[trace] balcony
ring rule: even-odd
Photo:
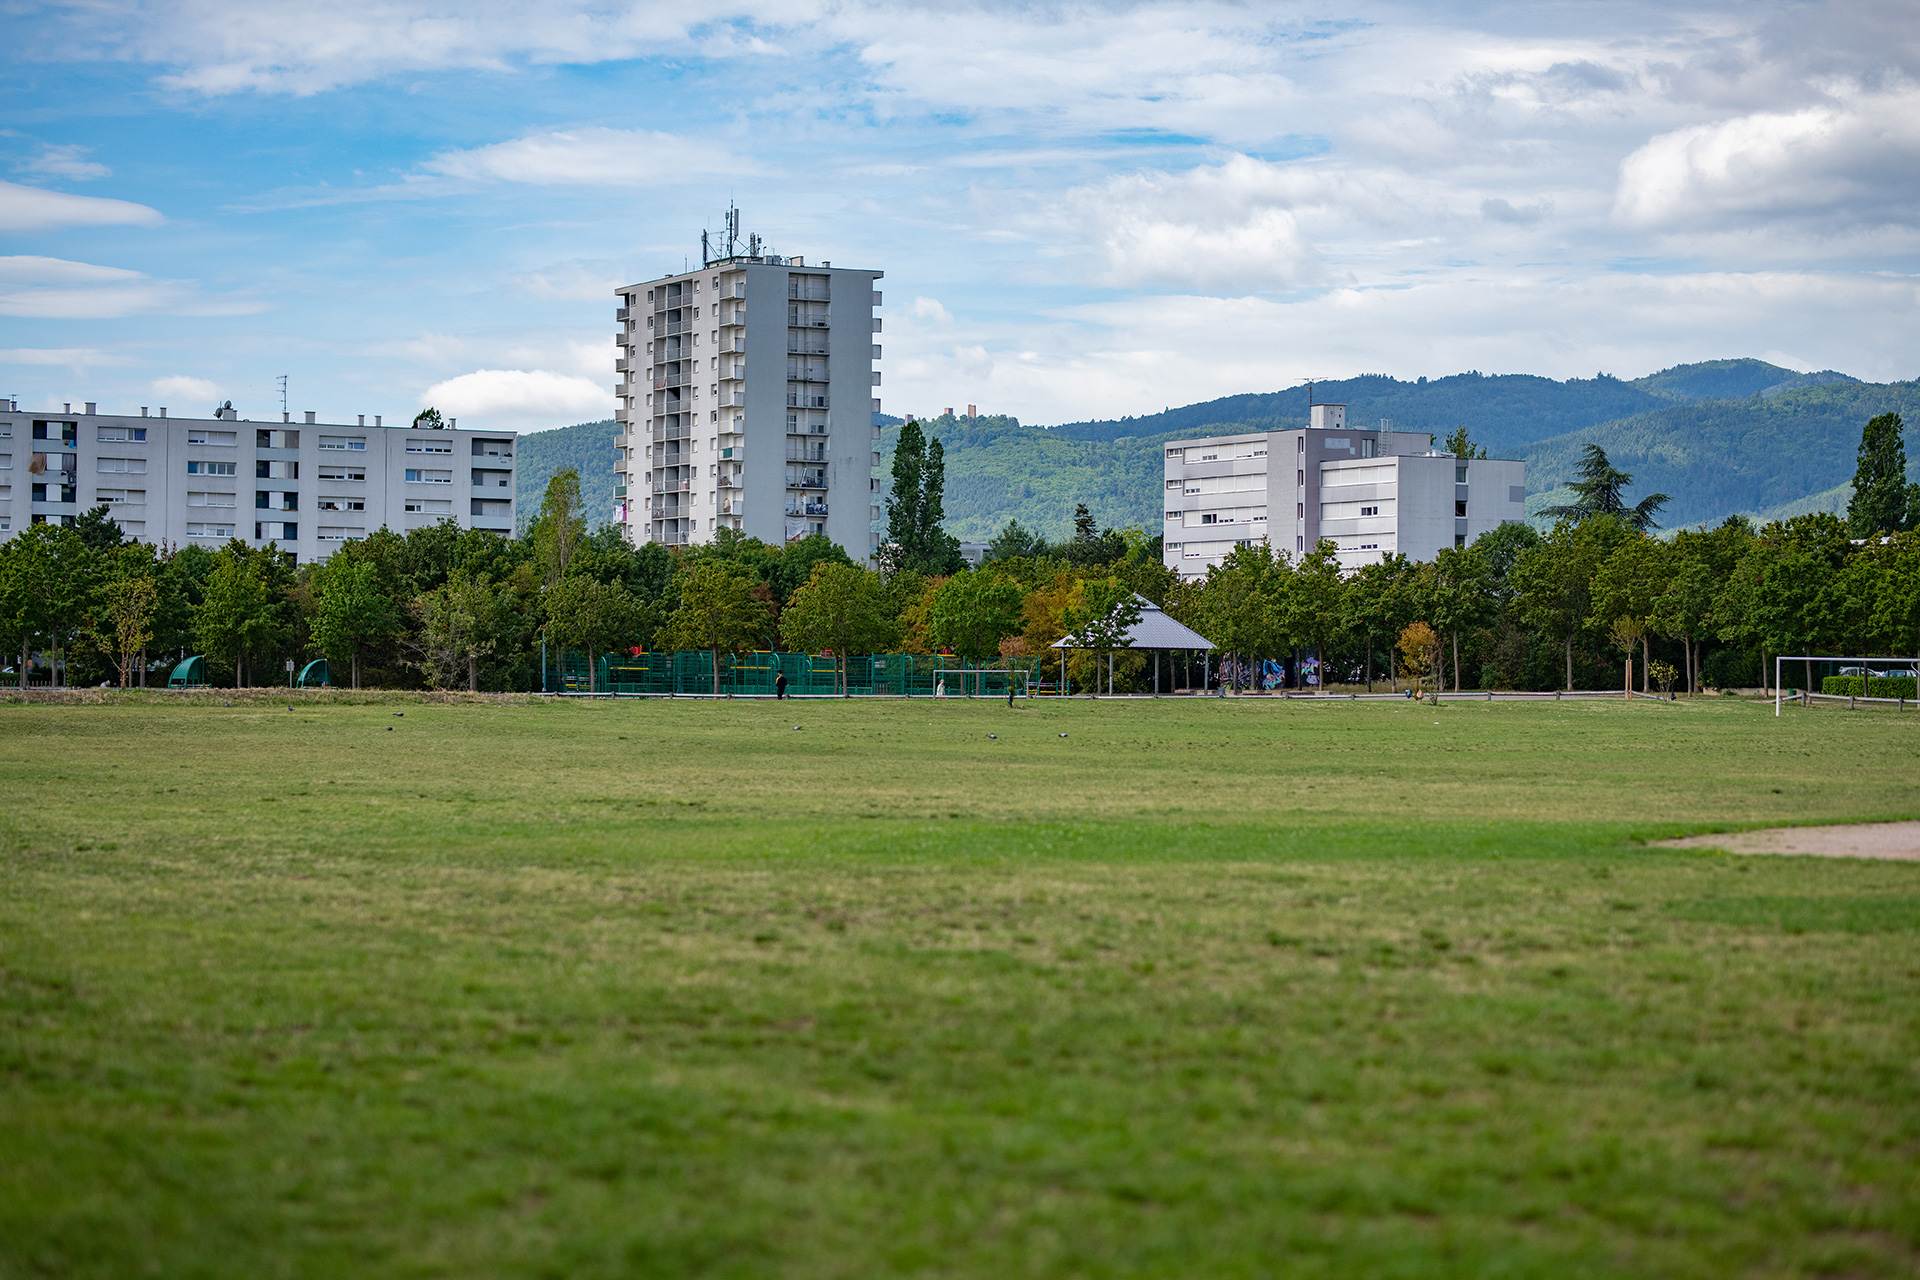
[[[801,503],[789,504],[786,510],[786,515],[794,517],[803,515],[812,516],[826,516],[829,512],[828,504],[821,502],[807,502]]]
[[[807,473],[798,478],[790,478],[787,482],[786,488],[791,491],[814,490],[825,490],[829,487],[824,473]]]
[[[660,390],[691,385],[693,380],[689,373],[679,373],[656,376],[652,381],[652,385],[655,390]]]
[[[802,395],[793,393],[789,393],[786,398],[787,408],[828,408],[828,396],[824,394]]]
[[[731,327],[744,326],[746,322],[744,307],[736,307],[722,316],[718,322],[721,327]]]
[[[616,309],[616,320],[620,322],[624,322],[628,320],[630,316],[629,308],[625,307],[620,307]]]
[[[739,475],[724,475],[717,478],[718,487],[724,489],[740,489],[744,487],[744,478]]]
[[[615,366],[616,372],[626,372],[629,368],[629,360],[625,357],[617,357],[615,361]]]
[[[829,380],[829,376],[826,370],[814,370],[789,368],[787,375],[787,381],[791,383],[814,384],[826,384]]]
[[[743,497],[728,497],[721,500],[719,507],[719,515],[746,515],[746,503]]]
[[[694,331],[698,326],[689,320],[668,321],[657,321],[652,330],[656,337],[673,335],[681,333]]]
[[[661,494],[690,492],[690,481],[682,481],[676,482],[668,481],[666,482],[655,482],[652,486],[652,493],[657,495]]]
[[[789,355],[802,355],[826,357],[830,354],[824,337],[817,338],[813,335],[804,331],[798,333],[790,332],[787,350]]]

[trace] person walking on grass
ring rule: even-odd
[[[1008,684],[1007,705],[1010,710],[1014,707],[1015,685],[1011,675]]]
[[[776,674],[775,686],[776,700],[781,700],[786,696],[787,678],[783,671]]]

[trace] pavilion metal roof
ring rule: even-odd
[[[1157,605],[1135,592],[1134,598],[1140,607],[1140,619],[1127,630],[1130,648],[1158,650],[1211,650],[1217,647],[1209,640],[1169,616]],[[1086,648],[1075,636],[1066,636],[1050,647],[1058,649]]]

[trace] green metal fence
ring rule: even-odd
[[[943,655],[885,654],[850,657],[847,661],[847,696],[948,697],[1006,697],[1010,680],[1017,694],[1052,692],[1052,683],[1042,683],[1042,660],[1020,659],[978,663]],[[592,690],[604,694],[667,696],[676,695],[713,695],[714,683],[712,651],[701,650],[600,656]],[[788,697],[822,697],[839,695],[834,659],[826,655],[757,651],[719,656],[719,691],[722,697],[772,697],[778,676],[785,674]],[[588,664],[584,653],[548,651],[543,667],[545,691],[553,693],[589,693]]]

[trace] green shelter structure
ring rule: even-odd
[[[206,667],[204,655],[193,655],[180,662],[171,673],[168,683],[169,689],[194,689],[207,687]]]
[[[330,671],[328,661],[322,657],[309,663],[299,672],[296,685],[301,688],[322,688],[330,686]]]

